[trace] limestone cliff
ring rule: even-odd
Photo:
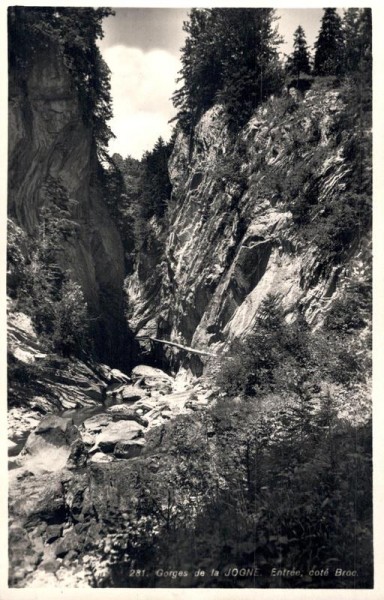
[[[369,261],[367,226],[350,231],[337,245],[334,232],[338,228],[337,217],[329,224],[329,213],[338,211],[333,206],[347,205],[352,167],[346,156],[346,148],[351,131],[340,132],[340,123],[346,107],[341,89],[320,81],[303,96],[295,90],[280,98],[272,98],[258,109],[244,129],[235,138],[226,128],[221,106],[215,106],[203,115],[195,130],[192,152],[189,140],[179,132],[169,164],[173,193],[168,212],[169,223],[159,235],[157,223],[152,223],[157,238],[163,236],[165,252],[147,250],[138,255],[136,272],[127,282],[128,302],[131,310],[130,325],[141,335],[154,335],[197,348],[220,351],[229,339],[246,335],[254,323],[261,302],[270,293],[278,295],[289,322],[299,308],[313,328],[320,324],[333,300],[341,294],[347,280],[366,277]],[[294,212],[303,189],[311,209],[304,227],[297,225]],[[370,136],[366,129],[360,136]],[[287,188],[292,197],[287,201]]]
[[[62,56],[53,43],[43,52],[36,52],[27,69],[22,73],[17,69],[10,70],[9,95],[9,184],[8,205],[10,217],[30,235],[36,234],[40,211],[53,187],[58,185],[71,205],[71,218],[76,225],[76,234],[68,237],[58,255],[58,260],[62,268],[71,272],[72,276],[81,286],[92,315],[97,321],[99,354],[108,361],[124,363],[123,350],[129,348],[124,340],[123,298],[122,291],[124,272],[123,252],[120,237],[104,205],[97,179],[97,160],[91,127],[84,123],[78,96],[69,72],[64,63]]]

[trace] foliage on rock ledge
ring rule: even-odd
[[[180,81],[184,84],[174,93],[173,102],[178,111],[177,118],[184,131],[192,134],[193,128],[203,113],[218,100],[224,104],[230,123],[237,127],[247,121],[255,107],[282,86],[282,71],[277,59],[277,46],[281,41],[274,28],[274,9],[216,8],[212,9],[192,9],[188,21],[184,25],[187,37],[182,53],[182,65]]]
[[[249,168],[249,186],[254,199],[267,199],[275,206],[290,210],[298,241],[303,245],[312,244],[317,248],[319,257],[326,263],[342,263],[355,249],[371,227],[372,199],[371,92],[370,82],[356,75],[340,81],[333,78],[316,78],[311,90],[303,97],[298,93],[269,99],[250,122],[245,134],[249,142],[255,136]],[[266,157],[265,147],[267,143],[273,149],[268,152],[273,157]]]
[[[258,403],[244,401],[236,403],[221,401],[205,415],[177,419],[167,427],[168,443],[155,449],[157,467],[152,469],[150,456],[132,492],[138,500],[131,505],[121,522],[116,514],[107,534],[95,550],[88,569],[94,587],[307,587],[349,587],[349,581],[334,575],[336,568],[352,565],[360,573],[353,583],[357,588],[372,586],[372,508],[369,500],[371,487],[371,434],[370,423],[355,426],[337,418],[331,399],[326,398],[317,412],[310,404],[303,411],[293,407],[263,413]],[[271,568],[293,564],[305,577],[270,580]],[[222,573],[232,567],[247,568],[257,565],[260,577],[224,577]],[[156,570],[172,564],[172,570],[187,572],[185,577],[156,577]],[[313,578],[308,575],[310,569],[329,568],[330,578]],[[145,575],[128,578],[130,569],[145,569]],[[195,579],[194,574],[197,569],[206,571],[204,579]],[[212,569],[219,570],[220,576],[212,575]]]
[[[166,144],[160,136],[152,150],[144,153],[141,161],[128,157],[124,159],[118,154],[114,154],[106,167],[101,170],[101,179],[106,203],[122,237],[127,256],[132,255],[134,250],[138,251],[149,246],[151,241],[158,242],[156,232],[152,231],[151,220],[160,225],[166,223],[168,204],[171,196],[172,188],[168,172],[168,162],[173,146],[173,139]]]
[[[346,360],[336,368],[336,362],[348,339],[357,335],[369,316],[366,305],[362,307],[357,325],[353,328],[345,306],[343,318],[338,308],[329,313],[328,326],[324,332],[311,333],[301,318],[291,325],[286,324],[275,297],[268,297],[255,332],[249,341],[232,349],[232,356],[224,359],[215,378],[216,401],[208,410],[178,418],[150,433],[145,456],[131,466],[137,474],[133,495],[136,499],[124,515],[124,522],[115,522],[89,562],[89,572],[93,586],[138,587],[350,587],[349,580],[335,575],[335,569],[353,567],[359,574],[352,582],[355,588],[371,587],[372,583],[371,423],[369,412],[359,405],[358,391],[369,374],[369,363],[363,359],[349,369]],[[222,574],[232,567],[247,568],[258,566],[259,577],[236,578]],[[271,578],[271,568],[295,567],[304,577]],[[171,564],[173,570],[187,573],[182,576],[156,577],[156,569],[164,569]],[[316,578],[308,574],[312,570],[328,569],[328,577]],[[349,351],[355,357],[357,341],[349,342]],[[348,401],[350,414],[346,417],[340,412]],[[140,569],[134,579],[127,576],[130,569]],[[198,569],[206,572],[203,579],[193,576]],[[349,375],[342,382],[337,370]],[[344,396],[339,398],[340,389],[346,389]]]
[[[80,286],[60,264],[60,252],[65,244],[77,233],[78,225],[72,214],[76,209],[76,204],[69,199],[60,181],[49,178],[46,183],[46,203],[40,211],[40,221],[37,232],[33,237],[26,234],[10,218],[8,224],[8,243],[7,247],[8,261],[8,293],[15,302],[15,308],[31,316],[37,333],[42,336],[52,350],[66,356],[74,355],[79,356],[91,350],[90,317],[84,295]]]
[[[110,138],[114,136],[107,124],[112,115],[110,88],[110,72],[102,57],[96,42],[103,37],[102,19],[113,14],[113,10],[106,8],[31,7],[15,6],[8,9],[9,62],[11,68],[17,69],[21,77],[26,76],[36,53],[42,53],[52,50],[62,56],[70,74],[79,99],[84,121],[92,126],[98,150],[103,154]]]

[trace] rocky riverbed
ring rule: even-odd
[[[209,393],[200,386],[195,386],[182,377],[174,378],[160,370],[142,364],[133,369],[129,377],[120,373],[120,381],[114,380],[119,376],[117,372],[111,377],[114,381],[105,388],[104,401],[93,405],[39,416],[22,409],[11,411],[10,427],[14,435],[18,423],[22,424],[23,436],[14,438],[16,445],[10,447],[11,460],[9,499],[10,536],[9,540],[10,585],[17,587],[51,585],[75,587],[87,585],[83,561],[85,553],[102,534],[102,521],[99,514],[107,515],[111,508],[110,491],[114,496],[111,504],[115,507],[129,496],[130,463],[145,455],[148,435],[161,440],[165,424],[176,416],[205,408],[209,401]],[[109,481],[110,490],[101,489],[106,476]]]

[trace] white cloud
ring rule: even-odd
[[[146,53],[139,49],[120,45],[111,47],[103,51],[103,56],[111,71],[111,90],[113,101],[113,110],[114,116],[109,125],[117,138],[110,142],[109,149],[111,153],[118,152],[124,157],[130,155],[136,158],[141,158],[143,152],[152,148],[159,136],[168,138],[172,127],[167,121],[173,117],[175,112],[170,98],[176,87],[175,82],[180,65],[177,59],[169,52],[162,50],[152,50]]]

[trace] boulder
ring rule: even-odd
[[[73,425],[73,420],[55,415],[50,415],[43,418],[35,429],[34,434],[44,437],[45,440],[50,443],[58,446],[70,444],[79,435],[77,428]]]
[[[74,552],[77,554],[80,549],[79,546],[79,539],[75,532],[73,530],[66,532],[65,536],[60,539],[55,548],[54,553],[57,558],[62,558],[70,552]]]
[[[137,365],[131,372],[132,381],[135,383],[141,380],[141,386],[150,390],[154,389],[160,392],[169,393],[172,391],[173,382],[173,378],[160,369],[144,365]]]
[[[93,416],[85,420],[80,427],[80,430],[83,441],[87,448],[87,452],[93,452],[91,447],[95,445],[95,440],[98,434],[102,432],[113,420],[111,414],[102,413]]]
[[[138,366],[133,368],[131,373],[132,381],[134,382],[143,377],[161,379],[169,380],[172,381],[172,377],[160,369],[158,369],[155,367],[151,367],[147,365],[136,365]]]
[[[104,428],[110,424],[112,420],[112,416],[109,414],[97,414],[87,419],[83,422],[82,427],[85,431],[87,433],[95,434],[101,432]]]
[[[172,411],[170,410],[165,410],[161,412],[161,416],[165,419],[171,419],[172,417]]]
[[[160,415],[164,407],[160,405],[151,410],[145,414],[145,418],[150,422],[152,421]]]
[[[61,524],[65,521],[67,513],[66,504],[64,496],[60,473],[43,473],[37,477],[31,477],[25,478],[15,483],[10,482],[9,491],[9,514],[11,519],[15,522],[20,522],[28,531],[35,527],[40,527],[42,523],[49,525],[54,525]]]
[[[203,410],[207,407],[208,403],[208,400],[204,399],[200,400],[188,400],[184,405],[185,407],[194,411],[199,411]]]
[[[133,440],[126,442],[118,442],[115,447],[114,452],[114,456],[118,458],[122,458],[127,459],[139,456],[145,446],[145,442],[144,438],[139,440]]]
[[[116,405],[112,406],[107,409],[107,413],[113,415],[119,413],[127,415],[134,415],[136,410],[129,405],[125,404],[120,404],[122,405]]]
[[[127,420],[131,420],[135,421],[144,427],[148,426],[148,419],[144,418],[137,413],[135,409],[130,406],[122,404],[123,405],[116,405],[107,409],[108,413],[112,414],[113,421]]]
[[[97,448],[104,452],[112,453],[117,443],[121,442],[123,443],[132,441],[143,436],[143,426],[136,422],[130,420],[128,421],[121,421],[110,423],[101,433],[96,436],[95,443],[95,448]]]
[[[91,456],[90,461],[94,463],[108,463],[114,460],[110,455],[107,455],[102,452],[97,452]]]
[[[113,405],[117,403],[119,404],[123,402],[130,402],[132,403],[146,397],[149,393],[142,389],[138,386],[129,385],[119,382],[108,386],[106,393],[105,406],[109,406]]]
[[[111,370],[110,374],[112,383],[119,383],[117,382],[126,383],[130,383],[131,381],[130,377],[128,376],[124,373],[119,370],[120,369],[115,369],[115,368]]]
[[[78,430],[74,425],[72,419],[68,419],[55,415],[51,415],[42,419],[34,431],[30,433],[23,450],[19,456],[19,464],[27,468],[33,473],[44,471],[57,471],[65,466],[69,457],[71,444],[77,439],[80,439],[80,434]]]
[[[122,393],[122,397],[123,401],[135,402],[143,398],[147,397],[147,393],[139,387],[137,386],[128,385],[124,386],[121,393]]]
[[[134,421],[146,428],[149,424],[149,420],[144,417],[143,417],[137,413],[133,414],[129,414],[121,413],[118,412],[113,415],[113,420],[114,422],[123,421]]]
[[[84,444],[86,445],[84,446],[89,446],[93,445],[94,441],[94,437],[91,433],[87,432],[81,432],[81,436]]]
[[[125,386],[125,384],[121,382],[116,382],[109,385],[106,390],[106,396],[107,398],[111,396],[117,396],[121,394]]]
[[[23,580],[27,574],[33,572],[41,560],[43,555],[43,552],[34,547],[27,533],[24,528],[13,524],[9,530],[9,561],[11,567],[9,577],[9,587],[19,587],[19,582]]]
[[[60,562],[52,558],[44,560],[43,560],[39,566],[39,569],[43,569],[45,572],[50,573],[56,573],[60,566]]]
[[[68,569],[73,566],[74,561],[76,560],[79,554],[79,549],[75,550],[73,549],[68,552],[65,556],[62,563],[62,567],[66,567],[65,571],[66,575],[68,573]]]
[[[72,444],[70,448],[70,452],[67,463],[67,468],[71,470],[79,468],[83,468],[86,466],[87,462],[88,455],[86,447],[84,441],[80,438],[75,440]]]
[[[147,398],[149,399],[144,400],[140,400],[135,403],[135,409],[136,411],[140,410],[144,413],[145,413],[153,409],[157,404],[157,402],[152,402],[152,399]]]
[[[58,524],[54,525],[49,525],[46,530],[46,540],[45,538],[46,543],[50,544],[56,540],[61,537],[63,528],[62,529],[62,525],[56,525]]]

